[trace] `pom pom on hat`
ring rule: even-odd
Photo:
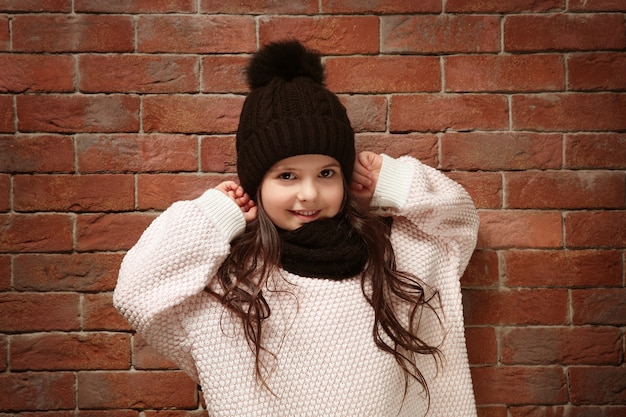
[[[297,41],[283,41],[270,44],[258,52],[250,63],[246,70],[247,81],[250,88],[254,89],[266,86],[276,77],[281,78],[286,81],[290,81],[297,77],[301,76],[310,78],[319,84],[324,84],[324,69],[321,62],[320,56],[316,53],[306,48]]]
[[[243,105],[236,137],[238,174],[242,187],[254,199],[265,174],[276,162],[289,157],[304,154],[319,154],[331,156],[340,163],[344,177],[349,181],[351,176],[355,158],[354,133],[344,107],[336,96],[324,86],[324,71],[319,54],[306,48],[297,41],[281,41],[264,46],[254,55],[246,70],[247,79],[251,90]]]

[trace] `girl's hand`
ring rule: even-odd
[[[233,181],[226,181],[217,185],[215,188],[230,197],[240,208],[244,216],[245,221],[249,222],[255,219],[257,215],[257,207],[253,200],[244,191],[242,187]]]
[[[382,156],[369,151],[363,151],[358,154],[355,161],[355,164],[350,187],[354,196],[365,203],[369,203],[374,193],[377,183],[379,174],[382,167]]]

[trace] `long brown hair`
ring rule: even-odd
[[[403,371],[405,378],[405,394],[409,378],[414,378],[422,387],[427,397],[430,398],[426,379],[416,365],[416,356],[421,354],[433,356],[438,366],[441,353],[438,347],[430,345],[417,335],[419,320],[425,308],[437,314],[439,293],[429,289],[417,276],[397,270],[395,254],[390,241],[390,218],[385,219],[374,215],[351,195],[345,183],[344,203],[341,213],[366,244],[369,258],[362,274],[361,283],[363,294],[374,310],[375,320],[372,331],[374,342],[378,348],[392,355]],[[255,355],[255,374],[265,387],[269,389],[265,381],[261,357],[265,354],[275,356],[264,348],[262,333],[264,320],[270,317],[271,309],[264,297],[262,290],[270,276],[280,269],[280,240],[276,228],[264,211],[262,203],[257,194],[258,212],[256,219],[248,224],[244,233],[232,242],[230,254],[220,268],[217,275],[217,290],[207,287],[207,291],[215,297],[241,320],[248,343]],[[408,313],[400,313],[400,303],[410,307]]]

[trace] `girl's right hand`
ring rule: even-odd
[[[225,181],[214,187],[228,196],[238,205],[242,212],[246,222],[249,222],[255,219],[257,215],[257,207],[255,203],[243,189],[240,185],[233,181]]]

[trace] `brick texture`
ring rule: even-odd
[[[626,5],[622,0],[435,0],[413,1],[302,0],[290,1],[145,0],[131,1],[69,0],[0,0],[0,416],[207,417],[206,406],[196,384],[136,335],[111,304],[120,261],[150,222],[175,200],[194,198],[224,179],[236,180],[235,134],[240,110],[247,91],[244,69],[252,53],[263,43],[293,37],[324,54],[328,88],[339,94],[356,130],[357,147],[394,156],[411,155],[438,169],[467,188],[481,214],[478,246],[462,278],[467,345],[480,417],[614,417],[626,415],[625,335],[626,297]]]

